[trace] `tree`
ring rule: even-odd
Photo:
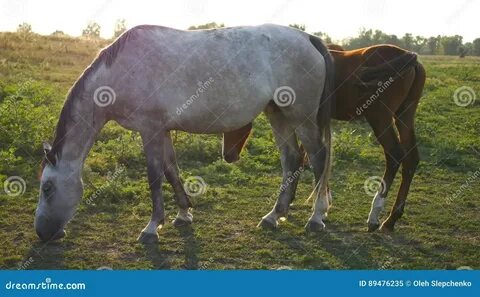
[[[23,35],[28,35],[32,33],[32,26],[29,24],[25,22],[22,22],[24,23],[18,25],[17,29],[17,33],[19,33]]]
[[[54,31],[51,35],[54,36],[66,36],[66,35],[63,31],[59,30]]]
[[[101,28],[99,24],[95,22],[90,22],[87,26],[82,32],[82,36],[89,38],[99,38],[100,36],[100,34]]]
[[[218,24],[215,22],[211,22],[201,25],[195,26],[191,26],[187,29],[189,30],[193,30],[208,29],[214,29],[221,28],[225,27],[223,23]]]
[[[473,46],[472,42],[468,42],[463,45],[463,46],[465,50],[466,55],[473,55]]]
[[[413,46],[412,50],[416,52],[420,53],[426,48],[427,40],[428,42],[427,38],[425,38],[421,36],[416,36],[413,41]]]
[[[330,44],[332,43],[332,39],[331,38],[327,33],[321,32],[314,32],[313,35],[317,36],[322,39],[325,43]]]
[[[374,44],[373,39],[373,32],[371,29],[367,30],[363,27],[360,31],[358,36],[350,39],[345,43],[346,48],[351,49],[353,49],[365,47]]]
[[[116,38],[119,37],[122,33],[126,31],[126,20],[124,19],[118,19],[115,24],[114,32],[114,36],[112,37]]]
[[[390,44],[392,44],[401,47],[401,42],[396,35],[392,34],[394,35],[385,35],[379,43]]]
[[[411,33],[407,33],[402,37],[401,41],[402,45],[403,48],[408,50],[412,50],[414,46],[414,41],[413,37]]]
[[[464,58],[468,53],[468,50],[466,46],[462,45],[458,47],[458,53],[460,58]]]
[[[439,54],[440,46],[440,36],[436,37],[430,37],[427,42],[427,45],[429,49],[429,53],[433,55],[438,54]]]
[[[462,46],[462,41],[463,37],[458,35],[454,35],[456,36],[443,36],[441,39],[441,43],[443,47],[445,56],[446,55],[457,55],[459,51],[460,46]]]
[[[289,24],[289,28],[290,27],[297,29],[301,31],[305,31],[306,28],[304,24]]]
[[[480,38],[476,38],[472,43],[472,54],[476,56],[480,56]]]

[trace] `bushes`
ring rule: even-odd
[[[37,82],[29,80],[18,84],[4,84],[0,86],[0,154],[2,158],[0,165],[0,171],[4,174],[13,175],[27,172],[29,176],[36,175],[37,166],[42,156],[42,141],[49,139],[56,122],[59,106],[58,102],[61,102],[61,98],[55,93],[53,89]]]

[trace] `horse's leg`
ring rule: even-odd
[[[192,223],[193,217],[189,210],[192,205],[184,189],[183,184],[179,176],[179,172],[174,149],[170,133],[167,133],[165,139],[164,144],[165,168],[164,172],[167,180],[173,188],[175,195],[175,199],[176,203],[179,208],[179,211],[176,218],[173,223],[175,227],[186,225]]]
[[[379,218],[384,208],[384,203],[399,167],[404,155],[404,151],[400,145],[398,138],[394,129],[392,118],[386,119],[377,115],[377,117],[367,117],[367,120],[373,129],[376,137],[379,142],[383,147],[386,161],[385,170],[380,188],[375,195],[372,201],[371,208],[367,221],[368,225],[368,231],[371,232],[376,230],[380,225]]]
[[[326,218],[328,209],[331,203],[331,197],[328,188],[328,184],[321,182],[323,174],[326,174],[326,164],[328,151],[326,145],[322,140],[323,136],[317,125],[307,121],[297,129],[297,133],[308,156],[309,160],[314,172],[316,186],[313,191],[314,199],[314,210],[305,227],[307,231],[314,231],[312,232],[322,231],[325,227],[323,220]]]
[[[283,179],[278,198],[274,207],[268,214],[263,217],[259,225],[267,229],[273,229],[277,227],[278,223],[278,219],[287,215],[289,206],[294,197],[300,173],[302,169],[301,164],[301,158],[294,128],[289,125],[289,121],[278,111],[267,111],[266,114],[271,124],[277,145],[280,151],[283,175]]]
[[[399,131],[400,143],[406,153],[402,162],[402,179],[399,191],[394,205],[387,219],[382,224],[380,230],[385,231],[393,231],[395,223],[403,214],[405,203],[413,177],[419,162],[419,155],[417,147],[414,126],[414,117],[416,105],[411,107],[412,109],[407,110],[399,116],[399,120],[396,123],[397,130]]]
[[[151,243],[158,240],[157,228],[164,223],[164,201],[161,188],[162,184],[162,180],[164,173],[163,169],[164,163],[163,156],[164,158],[164,147],[163,142],[165,138],[163,132],[157,134],[153,133],[141,133],[145,153],[147,162],[147,170],[149,185],[151,191],[152,207],[152,216],[147,226],[142,231],[137,240],[144,243]]]

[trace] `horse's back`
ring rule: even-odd
[[[356,117],[371,114],[390,113],[396,111],[406,99],[417,77],[416,65],[418,65],[415,54],[393,45],[381,44],[363,48],[341,52],[332,50],[336,65],[336,80],[339,87],[334,111],[334,117],[341,120],[349,120]]]
[[[127,84],[111,80],[119,92],[118,100],[123,100],[128,109],[137,110],[137,112],[154,113],[164,122],[173,123],[168,129],[181,129],[193,132],[202,132],[215,133],[238,128],[252,121],[266,106],[272,100],[275,89],[287,85],[295,91],[297,100],[293,109],[303,108],[309,110],[318,108],[319,96],[325,77],[325,69],[323,57],[312,44],[307,33],[283,26],[266,24],[258,26],[238,27],[187,31],[155,26],[142,26],[133,28],[127,33],[130,37],[117,57],[117,63],[113,63],[108,73],[116,72],[121,73],[128,69],[130,80]],[[234,113],[235,117],[227,116]],[[138,103],[139,98],[143,104]]]

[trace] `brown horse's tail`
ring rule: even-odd
[[[415,77],[413,82],[410,88],[407,98],[400,106],[396,112],[395,112],[397,116],[404,114],[408,109],[412,109],[414,114],[418,103],[422,95],[426,79],[426,73],[425,69],[419,61],[414,67],[415,71]]]
[[[326,71],[325,82],[322,94],[320,100],[319,110],[317,114],[317,124],[322,135],[325,152],[325,168],[317,186],[320,186],[320,190],[327,189],[330,172],[331,162],[331,126],[330,128],[332,106],[335,94],[335,86],[334,82],[335,76],[335,68],[332,56],[330,54],[327,48],[323,43],[322,40],[314,36],[310,36],[309,38],[314,47],[317,49],[324,58]]]
[[[380,83],[390,78],[394,80],[412,67],[415,67],[418,63],[416,54],[412,52],[405,52],[397,57],[376,66],[368,66],[362,67],[358,70],[356,74],[359,79],[359,85],[366,87],[376,86]]]

